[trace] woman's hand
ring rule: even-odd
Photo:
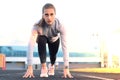
[[[35,77],[33,73],[33,69],[32,66],[28,66],[28,68],[23,77],[24,78],[34,78]]]
[[[65,69],[63,70],[64,74],[63,72],[63,78],[73,78],[73,77],[70,72],[69,69]]]

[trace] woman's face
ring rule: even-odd
[[[47,8],[49,9],[44,9],[43,17],[45,21],[48,25],[52,25],[55,19],[55,12],[53,8]]]

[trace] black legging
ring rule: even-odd
[[[50,42],[46,36],[38,36],[37,42],[38,44],[38,51],[41,63],[45,63],[46,61],[46,53],[47,55],[46,48],[46,43],[48,43],[49,52],[50,56],[50,60],[52,65],[55,63],[56,59],[56,55],[58,51],[60,41],[58,37],[58,40],[52,43]]]

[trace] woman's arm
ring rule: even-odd
[[[63,73],[64,71],[63,77],[65,78],[69,77],[67,78],[73,78],[73,77],[70,72],[69,69],[69,53],[68,49],[67,36],[67,32],[64,26],[61,26],[60,29],[61,42],[62,46],[63,54],[64,66]]]
[[[64,26],[60,26],[60,32],[61,42],[63,54],[64,65],[64,69],[66,66],[69,67],[69,54],[68,47],[67,36],[67,32],[65,27]]]
[[[32,30],[30,38],[28,45],[27,57],[27,61],[28,63],[26,64],[31,65],[32,65],[33,58],[33,54],[34,48],[36,42],[37,36],[38,35],[36,30]]]
[[[29,42],[28,46],[27,57],[27,63],[28,65],[26,73],[23,75],[23,78],[27,78],[30,77],[28,78],[34,77],[32,64],[33,58],[33,54],[34,46],[37,38],[37,34],[38,35],[36,30],[32,30]]]

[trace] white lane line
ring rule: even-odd
[[[83,77],[93,78],[97,79],[106,80],[113,80],[115,79],[105,78],[96,76],[92,76],[83,74],[80,73],[79,75]],[[62,73],[63,75],[63,72],[57,72],[61,74]]]
[[[23,72],[21,73],[13,73],[1,74],[0,75],[1,76],[13,75],[16,74],[14,75],[21,74],[25,74]]]
[[[105,78],[101,77],[93,76],[88,75],[80,74],[80,76],[85,77],[94,78],[104,80],[113,80],[115,79]]]

